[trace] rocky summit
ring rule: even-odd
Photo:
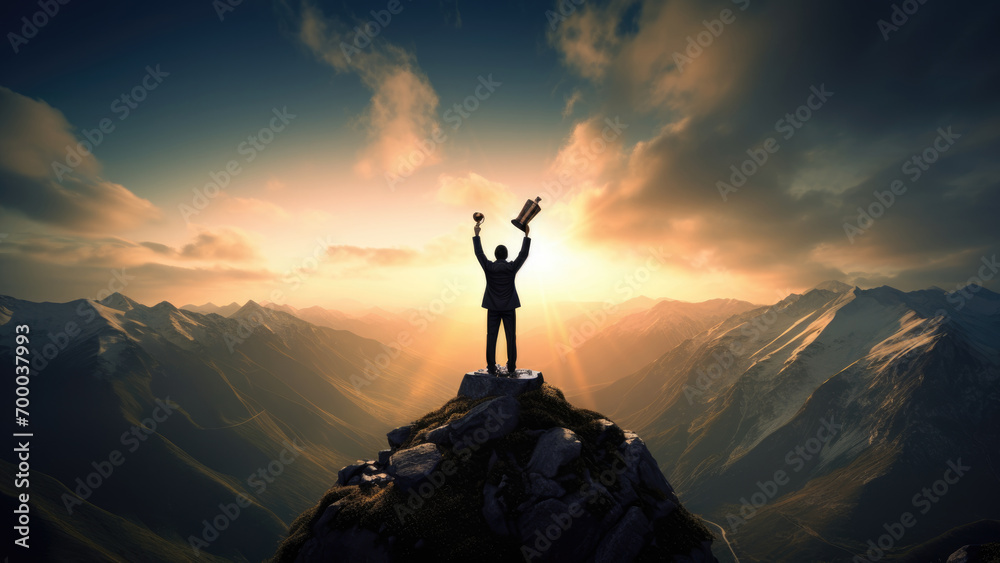
[[[316,505],[297,518],[272,561],[280,563],[352,560],[377,561],[431,560],[446,561],[658,561],[703,562],[717,561],[711,551],[712,535],[702,522],[684,508],[641,439],[595,412],[572,407],[557,388],[545,384],[524,393],[473,398],[460,395],[416,421],[387,433],[389,448],[378,453],[377,459],[365,460],[339,470],[337,482]]]
[[[489,375],[485,369],[466,373],[459,388],[458,397],[478,398],[503,395],[518,395],[528,391],[540,388],[545,381],[541,372],[530,370],[516,370],[515,375],[509,375],[504,367],[498,376]]]

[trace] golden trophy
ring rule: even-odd
[[[539,203],[541,201],[541,197],[537,197],[533,200],[527,200],[521,211],[515,219],[511,220],[511,223],[516,227],[522,231],[525,231],[528,224],[541,210]]]

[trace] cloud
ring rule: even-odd
[[[567,187],[580,187],[597,184],[625,173],[626,155],[622,147],[623,135],[630,124],[624,122],[595,116],[577,122],[564,143],[560,148],[549,167],[548,174],[556,178]]]
[[[60,235],[21,233],[13,235],[6,240],[0,253],[0,271],[4,271],[2,293],[33,300],[68,300],[82,298],[99,298],[98,293],[121,290],[133,297],[155,303],[176,292],[199,294],[210,292],[232,296],[241,292],[250,295],[260,291],[260,284],[279,282],[279,274],[262,268],[233,267],[230,260],[212,260],[210,265],[204,265],[169,246],[154,242],[137,242],[115,237],[95,237],[87,235]],[[208,247],[216,243],[197,237],[193,243],[209,254]]]
[[[218,260],[232,262],[243,262],[255,260],[259,257],[256,247],[250,241],[246,234],[234,228],[225,228],[215,232],[205,231],[198,234],[192,242],[187,244],[180,250],[179,255],[184,258],[203,260]]]
[[[994,212],[1000,205],[1000,169],[988,155],[1000,149],[1000,107],[986,94],[1000,73],[987,59],[1000,45],[982,26],[939,4],[907,23],[907,37],[896,36],[887,44],[874,23],[887,12],[878,5],[857,1],[835,7],[784,1],[739,8],[740,4],[705,5],[691,1],[637,3],[643,17],[632,20],[622,3],[583,6],[549,36],[570,70],[588,80],[602,106],[594,116],[575,125],[551,168],[574,172],[570,199],[576,214],[575,230],[585,241],[609,247],[659,245],[671,250],[677,265],[694,270],[710,268],[777,286],[807,287],[830,277],[893,281],[900,286],[926,282],[936,273],[940,280],[965,279],[951,256],[968,256],[967,268],[1000,243]],[[619,152],[607,150],[581,168],[570,158],[595,140],[600,116],[620,114],[624,121],[643,124],[649,134],[635,127],[625,133],[627,144]],[[852,221],[898,178],[910,188],[853,244],[845,235],[844,223]],[[933,144],[938,128],[950,126],[963,136],[914,183],[901,165]],[[781,147],[725,202],[716,183],[730,180],[732,165],[739,166],[770,137]],[[736,19],[680,69],[675,57],[724,7],[732,10]],[[824,85],[833,94],[789,135],[776,128]]]
[[[29,98],[0,86],[0,206],[17,211],[33,220],[80,232],[107,232],[133,228],[161,218],[160,212],[151,202],[136,195],[123,186],[100,178],[100,164],[92,155],[80,152],[71,126],[60,112],[42,101]],[[53,169],[53,163],[66,164],[68,150],[77,151],[79,163],[59,181]]]
[[[754,72],[761,63],[757,56],[772,27],[762,18],[753,18],[738,7],[744,2],[727,4],[701,3],[688,0],[667,2],[616,0],[604,6],[588,3],[548,34],[549,41],[563,56],[565,63],[583,77],[605,86],[604,97],[613,103],[624,104],[646,111],[694,113],[713,110],[720,102],[730,100],[739,93],[735,87],[748,74]],[[703,32],[711,38],[710,46],[689,50],[688,40],[696,41]],[[727,8],[735,22],[727,24],[720,21],[720,11]],[[704,26],[706,22],[718,21],[717,37]]]
[[[582,92],[579,90],[574,90],[572,94],[568,97],[567,97],[564,108],[561,115],[565,118],[572,115],[575,106],[578,102],[582,100]]]
[[[467,225],[455,226],[452,231],[435,237],[419,248],[364,247],[349,245],[336,245],[327,248],[327,256],[341,277],[369,277],[380,268],[410,268],[437,267],[451,263],[467,263],[468,257],[466,251],[471,252],[471,228]]]
[[[175,262],[179,264],[188,261],[204,261],[236,263],[254,261],[260,257],[257,249],[247,234],[235,228],[222,228],[214,231],[202,230],[192,240],[178,249],[165,244],[151,241],[136,242],[119,237],[95,237],[84,235],[19,234],[11,239],[5,250],[29,256],[34,260],[71,265],[90,265],[112,267],[134,266],[151,262]]]
[[[279,276],[265,269],[240,269],[222,266],[195,268],[150,262],[134,265],[117,264],[110,266],[83,264],[68,265],[39,260],[29,255],[0,253],[0,268],[6,273],[2,292],[21,299],[37,301],[66,301],[83,298],[99,299],[115,291],[122,291],[131,297],[145,303],[155,303],[163,300],[168,296],[183,293],[186,297],[172,297],[175,304],[206,298],[240,299],[240,295],[260,295],[262,288],[279,281]]]
[[[437,199],[442,202],[457,206],[481,209],[497,209],[505,206],[514,200],[514,196],[508,187],[501,183],[491,181],[475,173],[471,172],[464,177],[455,177],[447,175],[442,175],[439,180],[440,186],[437,192]]]
[[[427,76],[418,68],[413,54],[391,44],[379,36],[367,43],[360,40],[352,27],[336,19],[326,19],[318,8],[304,2],[301,17],[299,38],[317,57],[339,71],[356,73],[364,85],[373,92],[370,104],[358,121],[366,132],[368,144],[360,153],[354,169],[362,178],[372,178],[389,172],[398,173],[401,166],[409,159],[407,170],[425,167],[439,161],[438,151],[420,152],[421,142],[432,137],[434,131],[440,128],[436,113],[439,99]]]
[[[618,45],[620,39],[616,31],[617,23],[622,13],[632,1],[615,0],[605,6],[597,6],[591,2],[582,9],[575,11],[569,19],[564,21],[549,34],[550,41],[554,43],[563,57],[565,64],[575,70],[583,77],[598,80],[603,78],[613,59],[612,53]]]
[[[175,253],[176,251],[170,247],[166,245],[158,243],[152,242],[141,242],[140,245],[145,247],[149,249],[158,254],[165,255],[170,255]]]

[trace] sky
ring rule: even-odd
[[[184,1],[165,3],[76,1],[47,14],[37,1],[7,2],[0,11],[6,42],[0,52],[0,293],[42,302],[101,297],[116,289],[143,303],[265,302],[338,308],[349,301],[388,307],[427,307],[441,302],[475,309],[485,284],[472,250],[473,211],[486,213],[482,236],[488,255],[498,243],[517,253],[523,235],[509,223],[527,199],[541,198],[542,211],[531,224],[532,251],[517,280],[522,303],[565,301],[619,302],[640,295],[698,301],[724,296],[765,304],[833,278],[866,288],[887,285],[906,290],[982,283],[994,290],[1000,201],[999,5],[993,2],[680,0],[458,2]]]

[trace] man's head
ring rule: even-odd
[[[508,252],[507,248],[503,245],[498,245],[495,250],[495,256],[497,260],[505,260],[508,256]]]

